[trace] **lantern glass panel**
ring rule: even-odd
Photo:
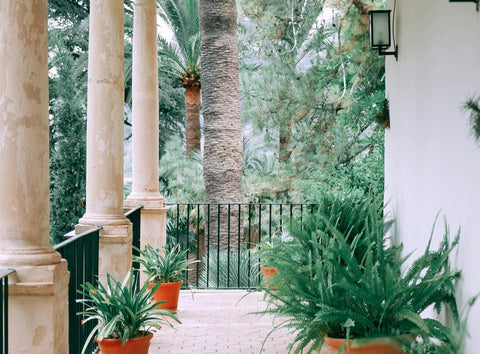
[[[370,14],[370,22],[371,40],[371,44],[372,48],[387,48],[391,46],[390,39],[390,11],[372,11]]]

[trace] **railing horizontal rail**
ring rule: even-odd
[[[289,203],[199,203],[167,203],[171,208],[167,220],[167,241],[171,243],[179,243],[183,249],[187,249],[187,257],[192,260],[198,260],[185,275],[186,284],[199,288],[207,288],[226,289],[231,288],[246,289],[258,286],[260,279],[260,272],[259,261],[251,250],[259,243],[270,240],[274,234],[280,235],[286,232],[288,228],[294,221],[302,223],[304,216],[313,212],[317,204]]]
[[[0,314],[0,349],[2,354],[8,354],[8,322],[9,318],[8,297],[8,276],[16,272],[14,269],[8,269],[5,271],[0,272],[1,299]]]

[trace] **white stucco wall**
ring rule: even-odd
[[[480,12],[476,12],[474,3],[451,3],[446,0],[397,0],[395,25],[399,56],[397,61],[392,57],[387,57],[386,70],[387,96],[390,101],[391,129],[386,131],[386,160],[385,164],[386,192],[385,196],[392,214],[397,219],[396,234],[405,245],[406,250],[423,249],[428,239],[435,216],[440,212],[436,230],[437,240],[443,230],[443,215],[447,218],[453,235],[461,227],[461,244],[455,262],[463,271],[463,280],[460,286],[460,294],[463,301],[480,291],[480,144],[476,144],[470,133],[467,114],[460,108],[466,99],[480,93]],[[466,354],[479,353],[474,348],[480,346],[480,300],[470,314],[469,329],[471,336],[467,343]],[[389,1],[389,8],[393,10],[393,1]]]

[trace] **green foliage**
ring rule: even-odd
[[[183,203],[196,202],[204,200],[204,190],[202,162],[200,153],[195,152],[186,157],[181,139],[177,137],[173,137],[166,145],[166,150],[168,153],[163,156],[160,161],[160,191],[169,201],[173,202],[177,201]]]
[[[141,289],[137,291],[136,286],[137,279],[133,274],[132,268],[121,284],[107,273],[106,287],[99,282],[97,287],[88,282],[81,285],[81,290],[76,290],[82,297],[76,301],[86,304],[86,310],[77,314],[85,317],[82,323],[93,320],[98,320],[98,324],[93,329],[86,341],[82,354],[94,335],[100,340],[104,338],[121,339],[123,346],[129,338],[145,336],[152,327],[158,327],[165,322],[169,324],[168,317],[180,323],[180,322],[169,310],[154,308],[159,304],[153,300],[153,295],[160,286],[160,282],[149,290],[146,282]]]
[[[187,260],[187,250],[181,250],[179,245],[171,246],[167,246],[160,248],[155,248],[150,245],[146,245],[144,250],[139,250],[140,256],[138,257],[134,256],[134,261],[138,262],[144,267],[143,271],[148,277],[148,281],[153,283],[160,282],[160,283],[177,282],[181,280],[183,271],[187,270],[188,266],[196,261]]]
[[[200,86],[200,36],[199,13],[199,0],[157,0],[160,8],[160,16],[171,30],[175,39],[175,42],[169,42],[160,36],[159,41],[160,72],[174,78],[180,78],[185,86],[197,85],[198,89]]]
[[[289,319],[280,326],[290,328],[296,332],[296,338],[290,349],[298,352],[311,345],[312,349],[319,349],[325,335],[338,338],[355,338],[413,334],[429,343],[433,338],[457,353],[456,343],[452,330],[434,319],[421,317],[424,310],[431,306],[438,312],[443,304],[449,308],[455,321],[459,320],[455,297],[454,282],[461,274],[450,267],[449,256],[458,244],[458,235],[450,243],[448,228],[437,250],[431,249],[430,241],[423,255],[413,260],[408,256],[401,256],[402,247],[392,246],[385,234],[389,224],[379,212],[378,203],[369,202],[362,206],[356,205],[363,217],[350,221],[349,215],[355,215],[355,210],[348,211],[348,204],[331,209],[321,207],[304,225],[291,228],[292,241],[277,244],[266,256],[269,260],[269,265],[276,268],[277,273],[268,279],[271,286],[266,288],[270,306],[265,312]],[[401,268],[410,263],[406,271]]]
[[[54,18],[58,20],[64,20],[66,19],[74,22],[88,17],[90,4],[90,0],[49,0],[48,2],[49,18]]]
[[[239,254],[237,251],[218,251],[214,249],[207,255],[202,258],[202,270],[199,282],[200,287],[219,288],[235,287],[244,288],[255,286],[259,282],[255,275],[259,272],[255,270],[257,261],[252,258],[252,253],[246,247],[242,247]]]
[[[384,59],[369,49],[368,20],[363,8],[346,2],[331,3],[329,9],[323,8],[323,2],[267,2],[256,0],[242,0],[242,7],[247,18],[242,21],[241,44],[242,64],[241,68],[242,108],[242,119],[252,125],[257,135],[263,135],[267,142],[276,141],[275,155],[280,162],[271,172],[252,176],[246,175],[247,186],[254,185],[247,193],[248,200],[266,199],[301,202],[310,197],[313,190],[316,195],[329,190],[349,191],[353,189],[358,193],[383,193],[383,130],[376,128],[375,117],[382,111],[385,99],[384,86]],[[367,1],[364,6],[372,6],[375,1]]]
[[[470,113],[470,118],[471,130],[474,137],[477,142],[479,142],[480,140],[480,97],[476,97],[478,98],[472,98],[470,99],[465,103],[463,108]]]
[[[75,54],[71,52],[65,40],[69,38],[71,29],[53,29],[50,33],[50,67],[53,73],[50,79],[50,206],[50,239],[53,244],[63,241],[63,235],[73,229],[79,218],[85,213],[86,156],[86,92],[82,84],[85,77],[83,72],[79,70]]]
[[[176,137],[184,137],[185,121],[185,90],[183,89],[178,81],[160,76],[159,79],[159,131],[159,155],[161,159],[168,151],[167,143]]]

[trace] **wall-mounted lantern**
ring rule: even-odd
[[[479,0],[448,0],[451,2],[471,2],[476,3],[476,9],[478,13],[479,10],[479,4],[480,4]]]
[[[391,28],[390,16],[391,10],[373,10],[369,12],[370,16],[370,41],[372,49],[378,49],[379,55],[394,55],[397,61],[398,59],[398,46],[395,45],[395,51],[385,51],[391,47],[391,42],[392,32]]]

